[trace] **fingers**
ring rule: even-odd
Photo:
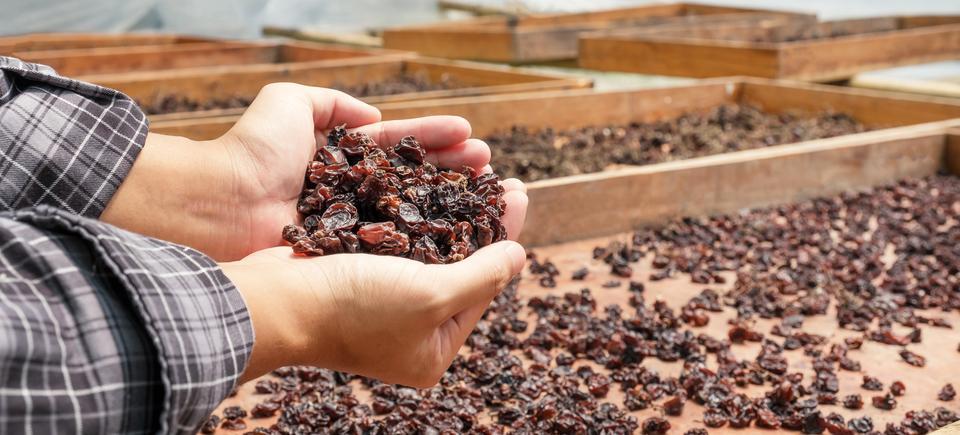
[[[514,178],[510,178],[501,181],[500,184],[507,192],[516,190],[526,193],[527,189],[524,183],[518,179]]]
[[[469,122],[460,116],[427,116],[427,117],[399,120],[384,121],[362,126],[355,130],[371,136],[378,144],[391,146],[397,143],[405,136],[414,136],[428,150],[443,148],[463,143],[470,137],[472,131]]]
[[[256,110],[262,109],[270,113],[283,112],[286,107],[295,102],[300,101],[304,102],[311,108],[315,129],[320,130],[328,129],[344,123],[349,127],[354,127],[378,122],[382,118],[378,109],[343,92],[331,89],[307,86],[291,83],[273,83],[264,86],[257,97],[251,105],[251,109]]]
[[[503,198],[506,203],[506,208],[501,220],[507,232],[507,238],[514,241],[518,240],[524,224],[529,200],[526,194],[518,190],[509,191],[504,194]]]
[[[429,150],[426,156],[426,160],[438,167],[458,170],[464,166],[468,166],[477,170],[480,170],[490,162],[490,150],[486,143],[478,139],[468,139],[464,142],[443,148]]]
[[[430,266],[428,273],[432,275],[441,283],[449,283],[450,287],[445,289],[446,293],[442,302],[442,317],[447,319],[471,306],[488,303],[517,274],[522,270],[526,260],[525,249],[514,241],[502,241],[482,248],[462,261],[453,264]]]

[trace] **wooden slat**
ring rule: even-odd
[[[262,63],[274,63],[278,57],[278,48],[277,44],[225,42],[217,43],[178,44],[124,47],[16,52],[14,56],[27,61],[49,65],[63,75],[76,76],[134,71],[145,71],[219,65]]]
[[[766,29],[753,25],[730,25],[717,28],[663,29],[665,31],[604,34],[593,33],[581,37],[579,64],[584,68],[695,77],[713,77],[737,74],[769,78],[783,78],[816,81],[832,81],[847,78],[860,71],[958,57],[960,51],[960,17],[881,17],[875,18],[819,23],[804,29],[807,24],[799,20],[788,20]],[[835,32],[840,36],[793,41],[794,36]]]
[[[737,75],[746,75],[758,77],[775,78],[779,72],[777,49],[762,47],[747,47],[742,43],[736,42],[718,41],[708,45],[695,42],[679,42],[641,39],[619,39],[599,37],[589,37],[580,40],[580,53],[577,64],[583,68],[610,71],[641,72],[646,74],[673,75],[698,78]]]
[[[804,80],[829,81],[848,78],[859,72],[904,65],[957,58],[960,54],[960,24],[954,24],[888,32],[878,34],[836,38],[789,44],[785,44],[780,56],[780,77]]]
[[[948,130],[945,140],[944,165],[944,168],[954,175],[960,175],[960,127],[956,127]]]
[[[204,42],[213,42],[213,38],[207,38],[167,34],[139,33],[37,33],[4,37],[0,37],[0,54],[9,54],[15,51],[53,50],[146,45],[159,45]]]
[[[870,125],[881,127],[901,126],[942,120],[960,117],[960,100],[928,96],[915,96],[863,89],[845,88],[793,82],[781,82],[748,78],[743,80],[742,97],[741,101],[759,106],[769,111],[780,112],[790,110],[801,110],[811,112],[827,109],[852,114],[859,120]]]
[[[387,50],[348,48],[316,43],[295,42],[279,43],[262,41],[256,42],[224,41],[223,42],[174,44],[126,47],[91,48],[81,49],[38,51],[14,53],[19,58],[52,66],[63,75],[80,76],[215,66],[310,62],[314,61],[391,55],[396,56],[398,52]]]
[[[461,22],[387,29],[383,33],[384,47],[411,50],[430,56],[517,63],[554,61],[575,58],[578,35],[584,32],[607,28],[656,25],[693,15],[730,14],[746,14],[760,11],[755,9],[718,7],[676,3],[571,14],[557,14],[516,17],[487,17]]]
[[[880,184],[901,178],[934,174],[941,167],[944,148],[944,127],[957,124],[956,120],[871,132],[835,138],[705,157],[608,172],[567,177],[530,183],[527,190],[530,200],[523,242],[533,246],[555,243],[625,231],[671,218],[733,212],[743,208],[785,203]]]

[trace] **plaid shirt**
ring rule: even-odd
[[[0,434],[129,433],[193,433],[217,405],[234,388],[252,350],[253,329],[241,295],[211,259],[192,249],[127,232],[96,220],[129,171],[145,140],[148,125],[144,115],[131,100],[119,92],[57,76],[51,69],[0,56]]]

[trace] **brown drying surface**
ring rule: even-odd
[[[602,171],[612,166],[631,165],[643,165],[837,136],[865,131],[866,127],[847,114],[827,112],[811,115],[767,113],[748,105],[725,105],[713,109],[706,113],[691,113],[665,121],[624,125],[598,126],[566,130],[535,130],[515,125],[510,131],[494,134],[484,138],[492,150],[492,166],[505,178],[518,178],[527,182],[551,178]]]
[[[862,410],[852,412],[837,405],[819,405],[823,414],[835,412],[847,418],[865,416],[873,417],[874,428],[882,431],[886,423],[899,423],[907,410],[932,409],[942,406],[954,411],[960,410],[956,401],[944,402],[936,400],[938,391],[946,382],[956,382],[955,373],[960,361],[957,335],[954,329],[921,325],[923,342],[908,344],[906,348],[927,358],[925,368],[913,367],[903,362],[899,355],[900,347],[865,340],[860,350],[850,350],[848,356],[863,365],[858,372],[836,370],[839,381],[838,398],[855,393],[862,395],[866,404]],[[591,287],[599,312],[608,304],[621,305],[625,314],[632,311],[626,286],[628,280],[611,276],[609,265],[592,258],[591,250],[597,246],[607,246],[611,240],[630,241],[630,233],[617,236],[578,241],[536,249],[538,258],[551,260],[560,271],[555,288],[542,288],[538,283],[539,277],[525,272],[517,291],[522,300],[579,291],[583,287]],[[676,312],[705,288],[711,288],[722,294],[733,289],[736,276],[735,272],[719,272],[727,284],[693,284],[687,274],[678,272],[673,277],[658,281],[649,281],[649,276],[658,270],[651,265],[652,255],[648,254],[638,263],[633,263],[633,280],[644,282],[646,289],[643,294],[648,306],[655,300],[662,300]],[[885,204],[885,219],[902,215],[903,210],[914,210],[919,214],[934,214],[946,220],[936,230],[942,237],[957,238],[957,221],[944,215],[944,211],[960,212],[960,179],[951,177],[934,186],[925,185],[924,190],[941,196],[949,189],[949,201],[939,203],[939,208],[931,212],[936,200],[912,198],[910,188],[883,197],[877,204]],[[827,314],[807,316],[802,327],[803,332],[824,335],[828,341],[821,347],[825,353],[832,343],[842,343],[844,338],[858,336],[863,333],[837,328],[837,300],[832,298]],[[887,388],[896,379],[906,384],[906,394],[897,398],[898,404],[894,411],[882,411],[870,406],[870,398],[883,392],[866,391],[859,386],[864,375],[876,376]],[[681,329],[725,339],[730,326],[726,322],[737,317],[736,310],[725,305],[722,312],[710,314],[710,321],[704,328],[684,325]],[[891,233],[877,239],[885,246],[877,256],[888,272],[899,257],[904,260],[912,256],[894,250],[917,242],[898,238]],[[674,433],[703,426],[701,419],[704,408],[689,400],[681,417],[669,417]],[[789,373],[804,373],[803,385],[809,384],[813,376],[812,359],[800,349],[783,352],[789,362]],[[270,396],[253,394],[251,382],[241,387],[237,396],[226,400],[215,413],[220,414],[225,406],[239,405],[248,409]],[[657,370],[663,376],[678,376],[682,369],[682,362],[665,362],[650,356],[642,361],[643,368]],[[752,362],[758,353],[761,343],[732,344],[731,351],[737,358]],[[954,325],[960,325],[960,315],[955,309],[948,312],[937,310],[917,310],[916,314],[945,320]],[[756,319],[755,330],[778,342],[783,339],[770,335],[771,329],[780,319]],[[623,393],[615,382],[606,397],[600,401],[623,406]],[[757,213],[751,225],[790,225],[782,218],[766,218],[764,213]],[[631,413],[640,422],[649,417],[659,415],[660,409],[656,406]],[[770,384],[737,389],[751,397],[761,397]],[[849,209],[832,224],[832,232],[839,232],[853,224],[839,222],[857,211]],[[876,230],[866,230],[861,234],[835,234],[849,245],[850,237],[878,237]],[[532,325],[519,338],[524,339],[530,335],[535,319],[529,308],[524,308],[520,315]],[[584,281],[571,281],[571,273],[585,265],[590,271]],[[268,426],[276,420],[247,418],[248,427]],[[354,390],[358,399],[368,401],[369,392],[354,381]],[[612,279],[624,281],[621,286],[609,290],[601,285]],[[709,429],[710,433],[745,433],[725,426],[719,429]],[[862,216],[852,219],[876,228],[876,218],[861,220]],[[893,331],[900,336],[911,330],[894,323]],[[712,354],[707,357],[707,367],[717,369],[716,359]],[[490,410],[486,410],[479,416],[481,422],[491,422]],[[579,358],[573,366],[597,365]],[[908,219],[904,229],[915,225]],[[746,429],[755,432],[756,426]]]

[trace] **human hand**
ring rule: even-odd
[[[342,254],[318,257],[297,257],[286,246],[259,251],[239,261],[220,265],[243,295],[254,323],[256,342],[242,381],[249,380],[283,365],[313,365],[373,377],[386,382],[422,387],[433,386],[445,371],[493,298],[525,264],[525,250],[516,242],[504,241],[484,247],[460,262],[444,265],[429,265],[404,258],[361,254]],[[505,222],[510,238],[516,238],[523,220]],[[510,197],[518,198],[524,194],[514,189]]]
[[[303,184],[303,175],[318,143],[325,143],[324,131],[342,123],[371,135],[378,144],[391,147],[404,136],[413,135],[428,149],[427,160],[439,166],[455,169],[468,165],[482,172],[489,171],[490,150],[483,141],[469,138],[471,131],[468,121],[458,117],[438,116],[406,120],[380,122],[380,114],[377,109],[339,91],[278,82],[265,87],[233,128],[221,137],[211,141],[197,142],[182,138],[150,134],[131,172],[109,204],[101,219],[132,231],[194,247],[220,261],[239,259],[257,250],[282,245],[281,232],[283,226],[298,221],[296,206]],[[517,180],[504,180],[504,186],[517,190],[523,185]],[[508,207],[506,219],[517,219],[516,207]]]

